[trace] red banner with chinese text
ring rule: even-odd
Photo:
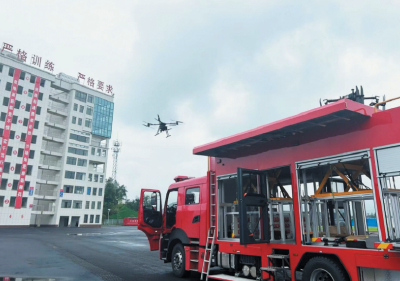
[[[40,77],[36,77],[35,85],[34,89],[29,117],[28,127],[26,137],[24,150],[22,163],[19,182],[18,185],[17,194],[15,204],[15,209],[20,209],[21,207],[22,200],[24,188],[26,174],[29,157],[31,142],[34,126],[37,106],[41,79]]]
[[[21,71],[20,69],[15,69],[13,79],[11,91],[8,106],[7,116],[6,117],[1,144],[0,155],[0,182],[1,182],[6,155],[12,123],[15,102],[16,100],[16,95],[18,87],[19,79]]]

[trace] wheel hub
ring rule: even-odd
[[[314,270],[311,275],[310,281],[335,281],[330,273],[324,269],[320,268]]]
[[[177,251],[174,256],[173,259],[173,263],[175,271],[176,270],[180,270],[182,266],[182,253],[179,251]]]

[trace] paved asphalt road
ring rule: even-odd
[[[57,280],[105,280],[109,281],[134,280],[160,280],[164,281],[181,280],[173,275],[171,269],[171,263],[165,264],[158,257],[158,251],[150,252],[146,236],[135,227],[104,227],[100,228],[5,228],[0,229],[0,277],[14,277],[57,278]],[[200,280],[199,274],[192,273],[191,277],[185,280],[193,281]]]

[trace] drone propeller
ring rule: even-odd
[[[171,122],[172,121],[177,125],[180,123],[185,123],[181,121],[172,120],[171,118]]]

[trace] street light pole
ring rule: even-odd
[[[109,214],[111,209],[108,209],[108,226],[109,224]]]

